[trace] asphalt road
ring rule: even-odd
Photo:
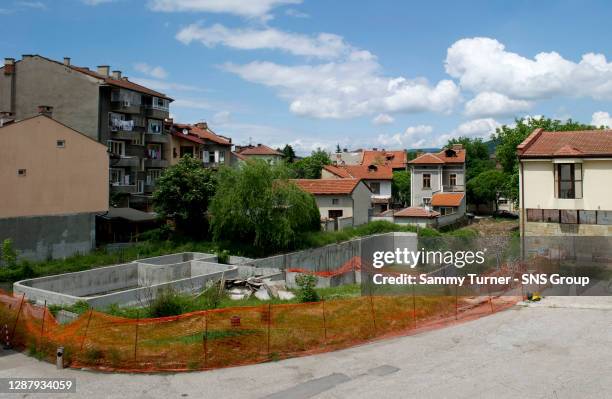
[[[0,355],[0,377],[61,377],[77,379],[77,393],[60,396],[0,394],[1,397],[134,398],[359,398],[568,398],[612,398],[612,298],[585,298],[548,298],[536,305],[527,307],[520,306],[477,320],[422,334],[383,341],[341,351],[271,363],[203,372],[155,375],[106,374],[79,370],[56,370],[53,365],[38,361],[18,353],[5,352]]]

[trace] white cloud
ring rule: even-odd
[[[296,18],[308,18],[311,16],[308,14],[303,12],[296,9],[290,8],[285,11],[285,14]]]
[[[180,98],[175,100],[172,104],[172,108],[186,108],[190,109],[209,110],[213,107],[208,101],[200,99],[192,99]]]
[[[561,95],[569,96],[590,97],[598,99],[612,99],[612,63],[608,63],[604,54],[586,53],[578,63],[565,59],[556,52],[541,52],[531,59],[506,50],[503,44],[494,39],[482,37],[460,39],[447,50],[446,71],[453,77],[458,79],[462,88],[475,92],[494,91],[512,98],[531,99],[549,98]]]
[[[230,112],[225,110],[226,111],[220,111],[215,114],[212,119],[213,123],[222,125],[225,124],[230,123],[231,119],[231,114]]]
[[[96,6],[100,4],[109,3],[117,1],[118,0],[81,0],[84,4],[92,6]]]
[[[269,12],[276,7],[291,4],[299,4],[303,0],[205,0],[149,0],[149,6],[153,11],[170,12],[197,12],[220,13],[226,13],[251,18],[269,17]]]
[[[273,28],[253,29],[254,28],[234,29],[218,24],[207,27],[197,24],[192,24],[180,30],[175,38],[185,44],[189,44],[194,41],[198,41],[208,47],[213,47],[217,45],[222,45],[236,49],[247,50],[265,49],[280,50],[301,56],[311,56],[319,58],[336,58],[351,51],[350,46],[346,44],[341,36],[327,33],[321,33],[314,37],[306,35],[281,31]]]
[[[411,126],[405,129],[404,132],[391,135],[380,134],[377,139],[378,143],[384,146],[392,148],[421,148],[433,145],[432,140],[433,127],[429,125],[419,125],[417,126]]]
[[[417,112],[428,111],[449,112],[459,99],[459,88],[450,80],[439,81],[435,86],[430,84],[424,79],[409,79],[383,76],[380,71],[380,66],[374,56],[366,51],[352,51],[345,59],[334,62],[312,65],[300,65],[290,66],[258,61],[243,65],[227,64],[223,68],[248,81],[261,84],[276,89],[281,97],[289,102],[290,111],[297,115],[318,118],[349,118],[380,113]]]
[[[372,121],[375,125],[383,125],[390,124],[394,122],[394,118],[391,116],[387,114],[383,114],[381,113],[376,116]]]
[[[591,125],[598,127],[599,127],[603,126],[608,128],[612,126],[612,116],[607,112],[601,111],[597,111],[599,112],[594,112],[592,116]]]
[[[404,132],[388,135],[384,134],[380,134],[377,139],[377,143],[388,148],[422,148],[441,147],[445,145],[450,139],[459,137],[480,138],[487,140],[497,127],[502,125],[492,118],[484,118],[467,121],[461,124],[449,132],[441,134],[435,134],[433,126],[427,125],[423,125],[411,126],[405,129]]]
[[[160,66],[152,66],[146,63],[138,63],[134,65],[134,69],[139,72],[140,72],[157,79],[165,79],[168,75],[164,68]]]
[[[513,116],[520,112],[528,110],[533,104],[532,102],[525,100],[520,100],[512,99],[507,96],[506,95],[494,92],[482,92],[465,104],[465,114],[471,117],[496,116]]]
[[[20,1],[16,3],[16,5],[24,8],[35,9],[43,10],[47,8],[45,4],[39,1]]]

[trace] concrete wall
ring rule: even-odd
[[[353,227],[353,218],[351,217],[345,217],[341,218],[338,218],[337,222],[338,224],[338,230],[343,230],[347,228]]]
[[[28,56],[16,62],[15,67],[15,103],[16,109],[12,110],[15,114],[16,119],[24,119],[36,115],[38,105],[54,106],[53,115],[55,119],[93,138],[98,141],[99,105],[99,80],[93,77],[78,72],[60,63],[48,60],[38,56]],[[9,102],[8,81],[12,77],[0,72],[0,111],[9,111],[10,106]]]
[[[19,258],[39,261],[49,259],[61,259],[79,253],[87,253],[95,247],[95,214],[83,213],[80,214],[26,217],[8,218],[0,219],[0,241],[9,238],[13,240],[15,249],[19,250]]]
[[[360,182],[354,190],[352,195],[354,203],[353,220],[353,225],[357,226],[368,223],[369,214],[369,210],[371,207],[371,197],[372,193],[364,183]]]
[[[56,215],[101,212],[108,210],[108,160],[107,147],[45,116],[38,116],[0,128],[0,191],[2,198],[0,205],[0,218],[25,216]],[[57,140],[63,140],[66,145],[62,148],[57,146]],[[25,169],[25,175],[18,175],[19,169]]]
[[[342,210],[343,214],[342,213],[343,217],[353,217],[353,198],[349,195],[315,195],[315,199],[320,213],[321,218],[329,218],[329,210]],[[333,200],[338,200],[338,204],[333,204]]]

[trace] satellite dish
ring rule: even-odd
[[[189,132],[188,129],[183,129],[182,132],[184,135],[188,135]]]

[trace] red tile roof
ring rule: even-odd
[[[232,155],[241,160],[243,160],[243,161],[247,159],[246,157],[238,153],[234,152],[232,152]]]
[[[239,155],[240,154],[244,156],[255,155],[275,155],[282,156],[282,153],[267,146],[262,144],[258,144],[257,146],[253,146],[245,148],[239,151]]]
[[[180,137],[187,138],[187,136],[182,133],[186,128],[189,132],[189,136],[195,137],[200,139],[200,144],[205,144],[205,140],[211,141],[218,144],[223,145],[231,145],[231,142],[228,138],[218,135],[210,130],[206,125],[206,127],[202,127],[195,125],[186,124],[180,123],[173,123],[171,130],[175,136]]]
[[[351,194],[360,181],[359,179],[295,179],[291,180],[303,190],[315,195],[330,195],[339,194],[346,195]]]
[[[432,196],[431,201],[431,206],[460,206],[463,199],[466,193],[437,193]]]
[[[394,217],[411,217],[434,218],[440,215],[440,213],[435,211],[428,210],[422,207],[408,207],[394,213]]]
[[[517,152],[520,158],[571,157],[612,157],[612,130],[561,131],[553,132],[535,129],[523,142],[517,146]]]
[[[341,178],[353,178],[369,180],[391,180],[393,177],[393,169],[387,165],[367,165],[343,165],[339,166],[329,165],[324,166],[324,169],[332,173]]]
[[[115,79],[111,76],[105,76],[97,73],[84,67],[70,66],[68,67],[74,70],[88,75],[102,80],[107,84],[113,86],[127,89],[136,91],[145,94],[166,99],[172,101],[172,99],[164,94],[130,81],[127,78]]]
[[[186,140],[199,144],[203,145],[205,142],[198,137],[190,133],[186,134],[183,133],[175,130],[173,130],[171,134],[177,138]]]
[[[413,164],[461,164],[465,162],[466,153],[465,149],[451,149],[445,149],[435,154],[430,153],[426,153],[408,162],[408,163]]]
[[[383,164],[390,166],[394,169],[405,168],[407,163],[407,156],[406,151],[401,150],[393,151],[384,151],[364,150],[362,158],[362,164],[368,164],[366,165],[374,164],[378,165]]]

